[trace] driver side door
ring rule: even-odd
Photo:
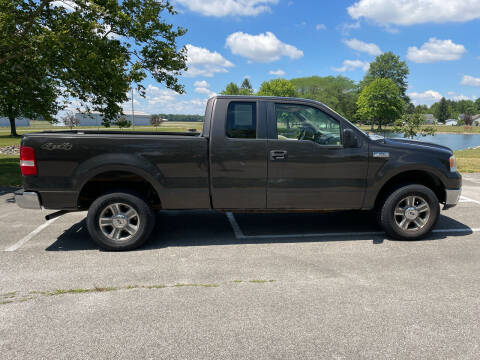
[[[311,104],[271,102],[268,107],[269,134],[267,144],[268,168],[267,197],[267,209],[278,209],[317,210],[350,209],[361,209],[365,190],[368,162],[368,143],[360,139],[358,147],[354,148],[344,148],[342,140],[342,133],[345,123],[340,119]],[[305,121],[305,115],[314,120],[315,126],[309,121]]]

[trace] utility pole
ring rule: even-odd
[[[133,130],[135,128],[134,115],[134,101],[133,94],[134,96],[133,88],[132,86],[131,90],[131,94],[132,110],[132,126]]]

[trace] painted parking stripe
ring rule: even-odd
[[[480,205],[480,201],[475,200],[462,195],[463,196],[461,196],[459,201],[462,202],[468,202],[475,203]]]
[[[16,243],[9,247],[5,249],[5,251],[10,252],[15,251],[33,238],[43,230],[58,219],[59,218],[55,218],[50,220],[49,220],[39,226],[34,230]]]
[[[228,221],[229,221],[234,233],[236,239],[241,239],[245,238],[245,236],[242,231],[234,216],[231,212],[227,212],[226,214]]]

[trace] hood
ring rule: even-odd
[[[434,150],[450,154],[450,156],[454,152],[448,147],[436,144],[414,140],[404,139],[390,138],[386,138],[385,141],[386,144],[392,146],[407,147],[411,148],[412,147],[425,150]]]

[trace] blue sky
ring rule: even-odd
[[[312,76],[344,75],[357,81],[362,79],[369,64],[381,52],[392,51],[408,63],[410,70],[408,94],[416,104],[432,104],[443,96],[454,99],[475,99],[480,96],[480,0],[348,0],[327,1],[273,0],[175,0],[174,5],[180,14],[168,18],[173,24],[187,28],[189,32],[179,40],[179,46],[187,46],[189,70],[180,80],[185,85],[186,95],[177,95],[151,79],[146,81],[147,95],[145,99],[135,96],[135,110],[150,113],[191,113],[202,114],[208,97],[222,90],[229,81],[240,83],[244,77],[249,77],[255,90],[263,81],[278,77],[290,78]],[[130,110],[130,104],[125,104],[125,110]]]

